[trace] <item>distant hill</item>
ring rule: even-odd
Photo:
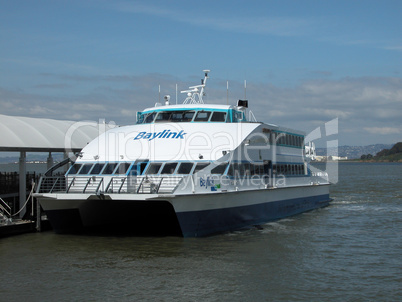
[[[319,156],[335,155],[342,157],[346,157],[349,159],[360,159],[362,155],[370,154],[374,155],[383,150],[391,148],[394,146],[391,144],[372,144],[374,145],[360,146],[339,146],[336,154],[336,150],[324,148],[316,148],[316,154]]]
[[[376,154],[373,159],[376,161],[402,161],[402,142],[399,142],[393,146],[389,149],[384,149]]]

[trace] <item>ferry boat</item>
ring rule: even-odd
[[[42,177],[35,194],[55,231],[59,233],[72,232],[108,232],[138,235],[175,235],[185,237],[199,237],[251,227],[328,205],[330,201],[328,175],[324,173],[314,173],[310,170],[309,157],[313,150],[304,144],[305,133],[271,124],[257,122],[248,107],[248,100],[239,100],[236,105],[211,105],[203,102],[209,70],[205,70],[205,76],[200,85],[194,86],[182,92],[187,96],[182,104],[170,104],[170,97],[166,95],[164,104],[159,103],[138,113],[136,123],[128,126],[117,127],[102,134],[82,149],[74,163],[63,177]]]

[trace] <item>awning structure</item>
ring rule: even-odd
[[[14,151],[37,152],[76,152],[81,150],[85,145],[102,133],[112,128],[108,124],[91,121],[68,121],[12,116],[0,115],[0,151]]]
[[[26,187],[26,152],[49,152],[48,163],[48,167],[54,163],[51,154],[53,152],[64,152],[66,158],[70,152],[78,152],[87,144],[101,134],[108,130],[118,126],[90,121],[67,121],[47,119],[13,116],[0,115],[0,151],[9,152],[20,152],[19,167],[19,193],[20,207],[25,203]]]

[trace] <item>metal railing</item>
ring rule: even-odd
[[[0,220],[5,219],[3,220],[10,219],[12,215],[11,214],[11,208],[1,197],[0,200]]]
[[[180,176],[133,176],[111,177],[88,176],[84,177],[80,176],[73,177],[65,176],[54,177],[48,176],[42,176],[38,184],[36,193],[93,193],[97,194],[112,193],[121,194],[125,193],[136,194],[156,194],[160,193],[165,194],[173,193],[184,178]]]

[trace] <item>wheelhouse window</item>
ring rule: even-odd
[[[234,111],[232,112],[233,118],[233,122],[239,122],[243,121],[244,118],[243,113],[244,112],[238,111]]]
[[[107,175],[108,175],[112,174],[115,169],[117,165],[117,163],[108,163],[104,169],[102,173],[102,174]]]
[[[226,112],[222,112],[216,111],[215,112],[214,111],[210,120],[212,122],[225,122],[226,120]]]
[[[176,168],[178,163],[166,163],[163,168],[161,172],[161,174],[173,174]]]
[[[162,165],[162,163],[151,163],[148,168],[146,172],[146,174],[158,174],[159,171]]]
[[[152,123],[154,121],[156,114],[156,112],[152,112],[148,114],[147,114],[144,120],[144,123]]]
[[[192,169],[194,164],[190,162],[184,162],[180,163],[180,165],[178,169],[177,174],[188,174],[190,173]]]
[[[182,110],[180,111],[165,111],[159,112],[155,119],[155,123],[162,122],[191,122],[193,117],[195,113],[195,111],[186,111]]]
[[[211,112],[209,111],[199,111],[196,116],[194,120],[196,122],[203,122],[208,121],[211,114]]]

